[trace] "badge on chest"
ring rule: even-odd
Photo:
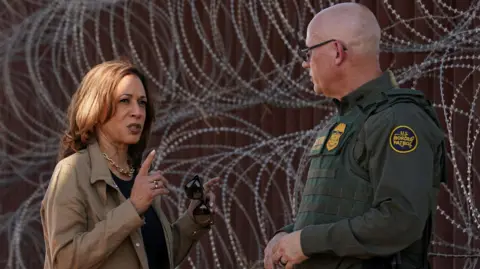
[[[344,123],[338,123],[332,125],[318,136],[315,141],[310,151],[310,154],[317,154],[321,152],[331,152],[338,148],[341,143],[344,136],[347,125]]]
[[[332,151],[334,149],[339,145],[341,137],[345,132],[346,124],[344,123],[339,123],[333,130],[330,135],[329,139],[327,142],[326,147],[328,151]]]

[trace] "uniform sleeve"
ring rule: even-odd
[[[369,153],[369,174],[374,193],[372,208],[362,215],[330,224],[306,226],[301,233],[301,246],[306,256],[321,253],[327,253],[343,256],[365,257],[391,255],[405,248],[422,237],[424,227],[431,209],[429,203],[433,190],[432,186],[434,167],[434,131],[438,130],[422,111],[414,105],[404,106],[399,105],[394,112],[392,108],[379,115],[376,120],[366,127],[366,146]]]
[[[287,225],[281,228],[274,233],[276,234],[281,232],[292,233],[294,228],[294,224],[291,224]]]
[[[77,183],[79,179],[74,167],[67,164],[58,163],[51,179],[45,198],[42,202],[41,215],[47,250],[47,259],[52,268],[70,268],[89,269],[100,268],[103,262],[125,239],[132,231],[140,227],[143,223],[132,203],[128,200],[106,214],[105,220],[98,222],[91,231],[87,231],[87,207]]]
[[[210,230],[210,228],[205,228],[200,225],[196,224],[192,218],[185,212],[176,222],[172,224],[173,241],[174,249],[174,263],[176,267],[185,259],[194,243],[198,241],[204,234]]]

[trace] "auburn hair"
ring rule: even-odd
[[[141,81],[144,87],[148,101],[146,107],[146,116],[143,130],[139,142],[128,147],[128,156],[131,164],[136,170],[140,167],[143,153],[148,143],[155,113],[149,93],[145,77],[132,63],[122,59],[103,62],[93,67],[83,78],[77,90],[73,95],[67,112],[68,120],[68,127],[61,139],[58,160],[65,158],[80,150],[84,149],[96,139],[96,128],[110,119],[115,112],[114,96],[117,86],[122,78],[128,75],[136,75]]]

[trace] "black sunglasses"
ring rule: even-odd
[[[204,224],[209,223],[211,226],[213,223],[213,219],[211,216],[212,209],[208,206],[208,202],[206,199],[203,186],[203,179],[196,174],[190,181],[185,184],[184,189],[186,194],[189,199],[194,200],[199,200],[200,204],[193,210],[193,215],[194,219],[197,224]]]
[[[335,39],[329,39],[331,40],[324,41],[313,46],[302,49],[299,50],[299,54],[303,59],[305,62],[309,62],[310,60],[310,56],[311,54],[309,52],[314,49],[322,46],[334,41],[338,41]],[[346,48],[342,45],[344,51],[347,51],[347,48]]]

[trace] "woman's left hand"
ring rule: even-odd
[[[217,184],[220,180],[219,176],[212,179],[211,179],[203,185],[205,198],[204,200],[211,212],[211,214],[210,218],[213,218],[215,213],[215,196],[213,192],[213,190],[219,185]],[[199,205],[202,201],[198,200],[191,200],[189,206],[187,210],[189,215],[195,220],[196,220],[199,225],[206,225],[210,224],[210,222],[206,220],[204,224],[203,221],[197,221],[199,218],[195,218],[193,212]]]

